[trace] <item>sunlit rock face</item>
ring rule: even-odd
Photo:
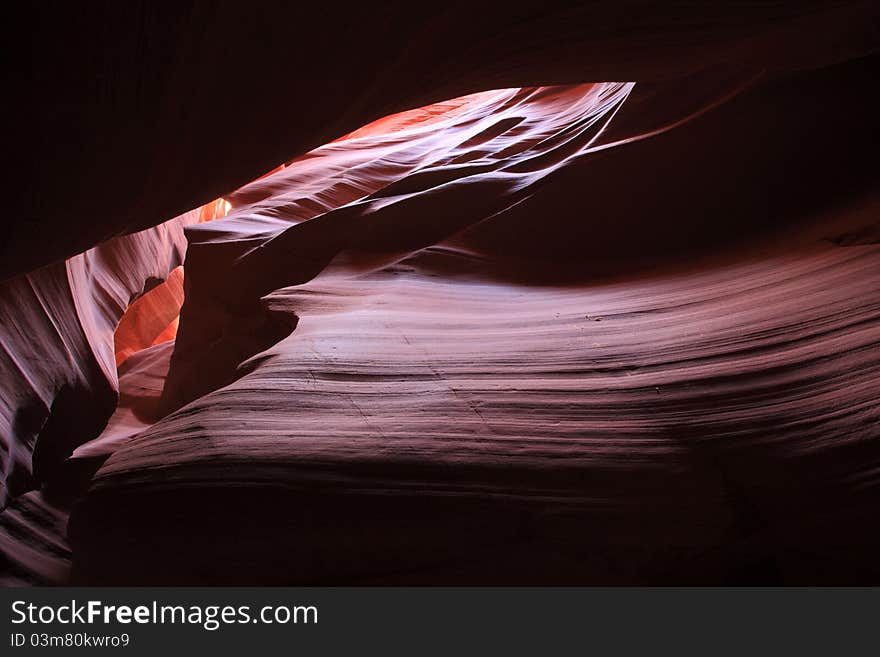
[[[53,262],[69,245],[53,237],[43,257],[30,251],[10,260],[0,302],[5,511],[0,518],[0,543],[12,583],[159,584],[443,583],[564,584],[877,583],[873,518],[877,507],[880,425],[880,262],[875,117],[873,41],[855,18],[871,15],[869,6],[853,2],[832,10],[808,8],[691,15],[684,24],[654,11],[613,21],[601,40],[580,24],[615,13],[603,8],[498,15],[491,40],[480,12],[456,37],[444,20],[432,24],[407,50],[434,84],[428,92],[383,59],[364,56],[364,72],[384,60],[365,95],[344,102],[300,84],[296,103],[279,104],[295,85],[279,84],[277,58],[263,58],[241,93],[242,76],[226,77],[227,103],[211,104],[184,138],[176,131],[190,119],[166,109],[155,122],[171,131],[152,145],[151,194],[131,195],[130,183],[113,185],[94,225],[64,233],[90,246],[100,231],[156,226],[99,244],[62,262],[31,270],[24,263]],[[188,58],[168,85],[182,85],[196,71]],[[450,45],[448,61],[433,62],[434,36]],[[314,67],[347,80],[330,55]],[[223,197],[162,224],[166,213]],[[248,136],[216,135],[221,118]],[[467,58],[451,46],[469,35]],[[206,34],[229,18],[222,9]]]

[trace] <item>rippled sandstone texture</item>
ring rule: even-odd
[[[58,222],[54,207],[69,181],[28,202],[35,221],[21,222],[2,291],[4,474],[12,499],[0,522],[10,581],[65,581],[89,583],[870,583],[878,580],[872,518],[877,507],[880,267],[874,94],[876,23],[869,4],[722,9],[583,6],[461,15],[347,16],[391,37],[368,49],[354,69],[332,51],[292,86],[277,82],[291,55],[265,57],[244,76],[235,74],[283,41],[276,29],[260,35],[258,52],[185,59],[151,96],[151,79],[172,64],[147,56],[138,92],[129,99],[125,81],[111,87],[130,119],[152,117],[131,133],[123,120],[106,125],[137,157],[112,171],[113,149],[64,178],[78,184],[101,178],[101,208],[92,221],[52,229],[38,250],[26,231]],[[236,12],[194,6],[188,22],[203,18],[200,31],[171,20],[185,47],[197,53]],[[229,217],[212,205],[31,271],[111,233],[141,228],[222,193],[233,207]],[[186,103],[197,71],[199,95],[230,79],[261,93],[225,89],[224,103]],[[95,121],[105,107],[96,100],[49,124],[45,136],[81,115]],[[358,126],[384,113],[473,91],[477,92]],[[65,212],[78,218],[83,196],[67,193]],[[247,138],[218,137],[220,124],[237,126]],[[348,81],[348,100],[320,92]],[[287,165],[233,192],[229,190],[284,161]],[[73,500],[69,551],[61,528]],[[267,18],[249,14],[247,24],[257,31]],[[421,27],[400,37],[399,21]],[[75,141],[58,152],[76,160]],[[409,57],[384,60],[402,47]]]

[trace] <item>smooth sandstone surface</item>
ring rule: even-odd
[[[878,374],[880,251],[870,236],[878,205],[869,199],[800,223],[796,234],[764,233],[730,214],[717,213],[707,237],[699,232],[706,206],[673,218],[649,245],[637,233],[621,246],[624,225],[594,230],[608,245],[582,261],[536,232],[530,257],[503,235],[519,206],[532,202],[531,226],[540,231],[554,220],[536,213],[550,195],[592,199],[602,209],[609,200],[556,176],[616,149],[634,165],[652,140],[687,143],[692,131],[737,115],[767,101],[761,90],[735,79],[684,95],[616,83],[483,94],[374,125],[316,151],[230,196],[236,207],[227,218],[189,229],[186,299],[163,393],[164,412],[184,405],[113,452],[71,520],[75,580],[85,582],[353,583],[357,582],[490,583],[861,582],[877,577],[865,528],[877,503]],[[699,255],[706,239],[726,233],[755,240],[752,248],[730,246],[727,255]],[[674,107],[683,118],[670,124],[628,113],[631,100],[637,109]],[[640,221],[662,195],[631,202],[621,220]],[[761,144],[767,158],[776,157],[802,127],[794,122],[778,141]],[[624,250],[633,245],[648,253],[634,269]],[[587,222],[591,203],[579,206]]]
[[[880,414],[880,197],[877,186],[876,7],[864,2],[716,6],[587,3],[578,8],[455,5],[339,15],[329,42],[322,18],[283,2],[273,12],[190,2],[131,14],[133,6],[97,3],[71,21],[43,13],[36,25],[22,97],[33,101],[20,185],[13,185],[0,267],[0,451],[3,466],[0,562],[4,584],[300,584],[304,583],[691,584],[868,584],[880,580],[876,563]]]
[[[641,281],[582,286],[526,286],[482,276],[437,276],[460,268],[460,254],[431,251],[370,276],[335,279],[277,292],[267,299],[274,311],[299,315],[296,332],[243,366],[248,374],[172,414],[117,450],[104,465],[72,525],[78,575],[86,582],[338,583],[397,577],[403,581],[605,583],[726,581],[758,567],[774,582],[858,582],[876,578],[876,539],[865,540],[878,500],[880,413],[875,384],[880,370],[880,247],[826,247]]]

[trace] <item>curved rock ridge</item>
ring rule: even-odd
[[[327,269],[347,271],[377,268],[424,247],[450,240],[461,248],[505,258],[566,260],[582,271],[608,272],[634,269],[751,239],[756,233],[785,230],[850,195],[864,194],[874,183],[871,167],[838,167],[841,158],[867,162],[871,142],[858,137],[877,128],[871,115],[877,100],[865,99],[860,86],[874,64],[859,64],[762,85],[760,75],[734,66],[660,85],[613,83],[499,91],[479,94],[388,121],[318,149],[230,196],[237,209],[225,220],[189,230],[185,304],[162,405],[170,411],[232,380],[239,363],[281,339],[293,326],[262,308],[259,298],[282,286],[305,283]],[[838,98],[836,103],[813,103],[816,87]],[[837,131],[816,132],[815,125],[842,125]]]
[[[229,202],[218,201],[187,213],[151,229],[110,240],[72,258],[0,284],[0,382],[0,446],[2,450],[3,476],[0,480],[0,506],[5,506],[9,497],[42,484],[77,445],[98,436],[116,406],[118,389],[117,368],[121,355],[149,346],[177,316],[182,298],[169,291],[183,273],[172,274],[182,265],[186,246],[183,227],[225,215]],[[124,315],[133,301],[137,312]],[[115,333],[121,319],[122,335]]]
[[[277,341],[293,328],[260,309],[260,297],[276,288],[309,280],[345,251],[375,233],[378,250],[398,254],[435,242],[521,199],[530,186],[578,152],[588,147],[632,89],[632,84],[606,83],[562,88],[514,89],[479,94],[424,110],[426,121],[411,115],[324,146],[291,163],[283,170],[247,186],[230,197],[236,208],[228,218],[187,232],[190,243],[186,269],[186,299],[181,314],[181,325],[163,398],[168,411],[230,380],[239,362]],[[410,208],[409,203],[424,204],[438,188],[462,197],[435,204],[438,209],[457,202],[462,210],[432,217],[420,207]],[[399,244],[387,243],[392,235],[401,240]],[[522,172],[505,170],[518,163]],[[405,217],[407,228],[394,217]]]
[[[230,380],[238,363],[276,341],[290,330],[260,308],[260,297],[280,287],[307,282],[328,267],[355,270],[380,267],[404,255],[447,239],[482,222],[504,214],[538,193],[548,180],[593,154],[660,134],[708,110],[744,89],[754,76],[726,74],[688,94],[666,93],[658,102],[650,91],[640,97],[641,104],[661,104],[666,112],[645,112],[644,118],[625,133],[609,127],[635,88],[633,83],[604,83],[564,87],[517,89],[483,93],[389,119],[312,152],[278,172],[240,190],[230,197],[237,207],[227,219],[189,230],[186,293],[178,338],[163,398],[166,409],[171,410]]]
[[[326,12],[282,3],[272,10],[189,0],[135,15],[115,2],[34,20],[28,72],[41,78],[29,98],[36,128],[25,129],[24,184],[14,184],[0,273],[0,454],[2,461],[0,553],[6,583],[165,584],[445,583],[552,584],[865,584],[880,581],[873,519],[880,497],[880,400],[874,384],[880,368],[880,196],[877,185],[877,6],[869,2],[727,5],[617,3],[408,6],[404,12],[352,9],[325,31]],[[83,40],[88,81],[77,67],[75,41]],[[162,224],[161,220],[212,198],[217,200]],[[310,25],[291,40],[289,25]]]
[[[843,247],[818,242],[799,248],[707,267],[603,283],[529,286],[499,278],[490,264],[456,251],[432,249],[372,274],[327,277],[271,294],[265,301],[273,312],[299,316],[296,332],[244,365],[245,375],[160,421],[118,449],[103,466],[71,523],[76,578],[92,583],[347,583],[369,581],[502,583],[877,582],[876,541],[865,531],[880,499],[880,405],[874,384],[880,369],[880,246]]]
[[[311,152],[230,196],[236,209],[224,220],[187,228],[186,295],[159,413],[171,413],[135,434],[122,408],[118,426],[126,439],[94,442],[95,453],[111,453],[70,520],[75,582],[105,584],[505,583],[572,584],[866,583],[880,578],[873,554],[880,545],[866,528],[880,498],[880,403],[873,382],[880,368],[880,247],[875,243],[878,201],[875,182],[861,166],[866,145],[814,130],[848,118],[847,135],[872,128],[870,103],[854,106],[867,64],[861,63],[781,81],[733,68],[662,85],[620,83],[500,90],[389,118]],[[144,352],[139,378],[163,371],[164,351]],[[809,103],[817,88],[839,99],[835,104]]]

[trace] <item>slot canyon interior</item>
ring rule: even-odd
[[[296,2],[34,3],[13,20],[9,153],[15,178],[5,194],[0,282],[0,585],[880,585],[880,194],[877,147],[880,14],[876,2],[506,2],[387,3],[333,9]]]

